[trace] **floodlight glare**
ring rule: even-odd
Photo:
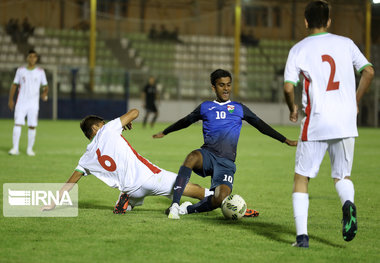
[[[379,4],[380,2],[380,0],[373,0],[374,5],[375,4]]]

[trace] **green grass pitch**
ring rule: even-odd
[[[318,177],[309,183],[310,203],[308,224],[310,240],[310,249],[301,249],[290,247],[296,238],[292,212],[291,198],[295,152],[295,148],[289,147],[261,134],[249,125],[243,125],[237,156],[237,168],[233,192],[242,196],[250,207],[260,211],[260,216],[235,222],[225,220],[219,209],[208,213],[183,216],[177,221],[168,220],[163,211],[170,205],[170,200],[164,197],[147,197],[144,205],[125,215],[113,215],[112,210],[119,193],[117,189],[111,189],[93,175],[79,180],[79,216],[72,218],[18,218],[0,217],[0,262],[202,262],[380,262],[380,213],[379,209],[380,199],[379,189],[380,181],[380,130],[365,128],[359,129],[360,137],[356,140],[355,157],[352,177],[355,184],[355,202],[358,208],[358,234],[352,242],[343,241],[341,230],[341,206],[330,176],[329,160],[327,155],[321,167]],[[0,120],[0,183],[48,183],[61,183],[68,179],[85,149],[88,142],[81,132],[78,121],[53,121],[41,120],[38,127],[35,149],[36,157],[26,157],[27,129],[23,127],[19,156],[8,156],[7,151],[11,148],[13,120]],[[124,134],[137,151],[152,162],[167,170],[177,172],[187,153],[202,145],[201,125],[193,125],[186,129],[169,135],[159,140],[153,140],[150,135],[165,128],[167,124],[159,124],[153,129],[142,129],[140,122],[135,124],[133,130]],[[275,127],[289,138],[297,139],[299,127]],[[192,174],[191,181],[209,187],[210,179]]]

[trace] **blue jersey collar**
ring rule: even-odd
[[[215,99],[213,102],[218,104],[219,105],[224,105],[230,103],[232,102],[229,100],[225,102],[221,103],[216,101]]]

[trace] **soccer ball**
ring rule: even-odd
[[[222,212],[225,218],[234,220],[238,220],[242,218],[244,215],[246,211],[247,207],[246,203],[242,197],[240,195],[234,194],[235,195],[230,195],[226,197],[223,201],[221,206]]]

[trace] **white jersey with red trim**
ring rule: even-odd
[[[119,117],[104,125],[97,133],[91,142],[87,147],[86,151],[79,161],[79,164],[76,169],[84,173],[84,175],[92,174],[109,186],[124,192],[132,193],[137,189],[152,176],[161,172],[161,169],[155,166],[136,152],[125,138],[121,135],[123,128]]]
[[[38,108],[39,104],[40,90],[41,86],[47,86],[47,81],[46,77],[45,72],[42,68],[37,67],[31,70],[24,66],[18,68],[14,79],[13,83],[19,85],[19,91],[17,99],[16,107],[19,105],[26,105],[33,106]]]
[[[356,121],[357,112],[356,99],[356,88],[354,68],[360,72],[366,65],[371,65],[351,39],[344,37],[328,33],[320,33],[322,34],[311,35],[299,42],[290,50],[286,65],[284,76],[285,82],[289,82],[295,85],[299,80],[300,73],[304,76],[304,85],[302,97],[303,110],[307,116],[302,120],[301,130],[301,139],[304,141],[325,140],[358,136]]]

